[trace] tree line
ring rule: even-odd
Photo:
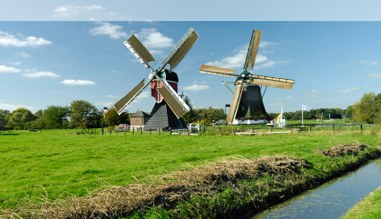
[[[70,106],[50,106],[43,110],[37,110],[34,114],[29,110],[25,108],[19,108],[11,112],[7,110],[0,110],[0,127],[10,129],[20,130],[31,129],[53,129],[76,128],[97,128],[102,126],[105,122],[103,116],[103,110],[99,110],[92,104],[83,100],[76,100],[72,102]],[[129,122],[127,121],[117,121],[120,122]],[[121,118],[125,118],[122,115]]]
[[[342,119],[347,118],[351,119],[352,117],[352,112],[347,109],[333,108],[320,108],[318,109],[312,109],[309,111],[303,111],[303,116],[304,119]],[[302,110],[297,110],[299,111],[291,112],[284,112],[284,116],[286,120],[301,120],[302,118]],[[271,118],[274,118],[279,114],[275,113],[269,113],[269,114]]]
[[[356,103],[352,106],[351,107],[353,118],[354,121],[373,124],[380,124],[381,122],[381,93],[379,94],[371,93],[367,93],[365,94],[364,94],[360,101]]]
[[[0,129],[14,129],[18,130],[33,129],[54,129],[77,128],[88,128],[111,127],[120,124],[129,124],[129,113],[125,112],[119,115],[115,109],[98,109],[92,104],[84,100],[75,100],[68,106],[50,106],[43,110],[39,110],[34,113],[25,108],[19,108],[11,112],[7,110],[0,109]],[[374,124],[381,123],[381,94],[365,93],[359,102],[347,107],[347,109],[333,108],[327,108],[313,109],[303,112],[304,119],[340,119],[347,118],[357,122]],[[185,96],[184,100],[191,109],[183,117],[186,123],[196,122],[201,124],[208,125],[224,120],[226,116],[223,108],[204,108],[194,109],[189,98]],[[303,111],[299,110],[294,112],[285,112],[284,115],[287,120],[301,120]],[[270,113],[270,118],[274,118],[279,114],[275,113]]]

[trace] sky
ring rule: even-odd
[[[222,21],[249,21],[294,21],[298,20],[309,21],[359,21],[380,20],[380,16],[379,10],[381,3],[379,0],[365,0],[359,1],[337,0],[240,0],[233,1],[229,0],[194,0],[190,1],[168,0],[112,0],[110,1],[98,0],[13,0],[0,0],[0,20],[80,20],[147,21],[182,21],[186,20],[190,21]]]
[[[222,67],[235,68],[239,73],[242,69],[246,52],[253,28],[263,31],[257,58],[253,72],[258,74],[293,79],[295,83],[292,90],[268,88],[264,97],[265,106],[268,112],[279,112],[282,105],[285,111],[301,110],[301,105],[306,105],[312,108],[333,107],[345,108],[360,100],[363,94],[367,92],[381,93],[381,59],[379,37],[381,33],[381,19],[374,9],[379,3],[369,0],[360,5],[354,4],[347,4],[342,8],[344,1],[334,1],[328,6],[311,1],[306,11],[292,6],[303,7],[301,1],[294,0],[288,5],[278,1],[255,1],[257,13],[251,16],[246,15],[253,7],[241,7],[242,14],[232,16],[227,13],[216,13],[238,10],[237,6],[227,4],[211,10],[213,1],[203,2],[197,0],[191,5],[177,6],[188,10],[173,10],[173,13],[151,13],[151,11],[174,7],[175,1],[170,0],[162,1],[161,6],[155,7],[158,3],[153,1],[144,1],[145,4],[128,1],[111,1],[107,3],[100,1],[45,1],[40,7],[36,7],[41,1],[34,1],[34,6],[28,1],[15,0],[11,2],[1,1],[0,14],[0,109],[14,110],[19,107],[25,107],[34,112],[52,105],[67,106],[74,100],[86,100],[100,108],[109,107],[129,91],[149,73],[135,58],[122,42],[133,34],[137,36],[155,57],[154,67],[159,67],[162,61],[190,27],[194,27],[200,37],[188,54],[175,69],[180,79],[179,90],[191,99],[194,108],[217,107],[222,108],[231,101],[232,95],[222,82],[232,82],[231,78],[197,73],[201,64],[212,64]],[[149,112],[154,104],[154,99],[150,97],[148,88],[126,109],[130,112],[141,110]],[[200,13],[189,13],[198,7]],[[324,16],[318,14],[324,9]],[[246,1],[240,3],[253,4]],[[357,13],[352,13],[357,7]],[[24,7],[19,7],[22,2]]]

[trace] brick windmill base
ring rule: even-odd
[[[166,101],[163,101],[159,103],[155,103],[155,104],[150,114],[150,118],[147,121],[143,129],[147,131],[151,130],[155,130],[160,129],[165,130],[186,129],[186,125],[183,119],[182,118],[178,119],[177,118],[174,114],[170,108],[165,102]]]

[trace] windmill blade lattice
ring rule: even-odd
[[[196,31],[192,28],[191,27],[178,43],[165,59],[163,60],[162,65],[162,66],[159,71],[163,68],[168,64],[170,65],[170,66],[169,70],[173,70],[189,51],[192,47],[199,37],[199,36]]]
[[[238,75],[234,69],[230,69],[207,65],[201,65],[199,71],[200,73],[217,75],[222,76],[235,77],[236,79],[234,84],[236,87],[231,102],[229,111],[227,117],[227,124],[248,124],[265,123],[269,118],[263,103],[263,95],[261,95],[261,86],[270,87],[286,89],[291,89],[295,80],[252,74],[251,72],[254,66],[262,34],[262,31],[257,30],[253,30],[246,56],[245,62],[243,67],[244,71]],[[243,123],[239,122],[243,121]]]
[[[257,54],[258,48],[259,48],[260,40],[262,33],[262,31],[257,30],[253,30],[253,31],[250,43],[248,49],[244,66],[244,70],[247,71],[249,67],[251,71],[252,68],[253,70],[253,68]]]
[[[243,88],[242,84],[238,84],[235,89],[232,100],[231,101],[230,108],[227,117],[227,121],[230,125],[231,124],[236,116],[241,98],[244,86]]]
[[[238,77],[239,75],[234,72],[236,72],[234,69],[224,68],[217,67],[209,65],[204,64],[200,67],[199,71],[200,73],[209,74],[224,76],[234,77]]]
[[[166,102],[176,116],[178,118],[182,117],[182,116],[191,109],[189,107],[176,92],[168,83],[166,80],[162,80],[162,86],[157,88],[157,89],[164,98]]]
[[[154,57],[135,35],[132,35],[129,39],[124,42],[124,44],[145,68],[149,68],[150,71],[147,82],[144,82],[144,79],[140,82],[126,95],[113,105],[114,107],[120,115],[138,95],[151,83],[151,95],[156,99],[156,103],[150,115],[150,118],[147,122],[154,117],[156,119],[163,119],[163,113],[167,115],[167,119],[177,124],[181,128],[185,128],[181,125],[185,123],[178,120],[190,109],[177,93],[177,86],[178,78],[176,73],[171,71],[176,67],[189,51],[199,37],[196,31],[192,28],[190,28],[164,60],[162,64],[158,69],[154,70],[149,63],[155,61]],[[160,116],[155,116],[157,111],[159,111]],[[178,121],[172,119],[176,117]],[[170,111],[166,110],[169,106]],[[167,69],[167,65],[171,66]],[[170,80],[168,83],[167,79]]]

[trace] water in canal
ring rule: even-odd
[[[254,219],[271,218],[295,218],[318,219],[325,218],[323,219],[338,218],[344,214],[354,205],[369,194],[371,192],[381,186],[381,159],[378,159],[367,164],[355,171],[333,180],[315,189],[303,193],[283,203],[277,205],[253,217]]]

